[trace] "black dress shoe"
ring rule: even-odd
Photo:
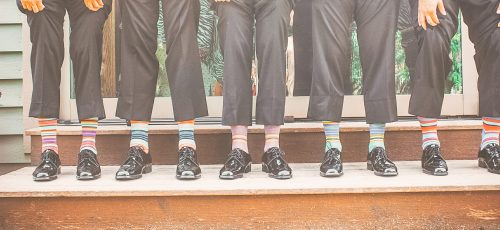
[[[397,176],[398,174],[397,168],[395,164],[390,160],[388,158],[385,149],[381,147],[375,147],[368,155],[367,166],[367,170],[374,171],[375,175],[380,176]]]
[[[269,177],[277,179],[288,179],[292,178],[292,171],[288,164],[284,158],[285,153],[277,147],[274,147],[267,150],[264,154],[262,158],[262,171],[268,173]]]
[[[134,146],[130,147],[127,160],[122,164],[116,174],[115,178],[118,180],[130,180],[142,178],[142,174],[150,173],[152,170],[152,159],[150,154],[146,154],[140,147]]]
[[[424,173],[437,176],[444,176],[448,175],[448,169],[446,161],[444,159],[441,154],[440,146],[434,144],[426,147],[423,151],[423,152],[421,160],[421,165]]]
[[[243,150],[237,148],[231,151],[226,162],[220,171],[219,179],[234,179],[243,177],[243,174],[251,171],[251,167],[252,161],[250,154],[249,154]]]
[[[176,176],[179,179],[197,179],[201,177],[201,170],[198,163],[197,158],[196,152],[193,148],[189,147],[184,147],[179,150],[179,161],[177,165]]]
[[[332,148],[325,153],[325,156],[323,161],[320,167],[320,175],[324,177],[338,177],[343,175],[343,168],[341,156],[341,152],[337,149],[336,148]]]
[[[41,155],[41,162],[34,171],[32,175],[33,175],[33,180],[36,181],[49,181],[53,180],[57,178],[57,175],[61,173],[61,163],[58,154],[52,150],[48,149],[50,150],[45,150]]]
[[[78,180],[91,180],[99,178],[101,176],[101,172],[100,165],[97,159],[97,155],[93,152],[89,150],[85,149],[79,153],[77,171],[77,176],[76,176]]]
[[[483,149],[479,151],[478,156],[478,163],[479,167],[486,168],[488,169],[488,173],[489,172],[497,174],[500,174],[500,146],[496,144],[489,144]]]

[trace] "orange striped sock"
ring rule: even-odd
[[[500,118],[487,117],[483,117],[483,127],[482,138],[481,149],[483,149],[487,146],[491,144],[495,145],[499,145],[500,124]]]
[[[148,137],[149,123],[148,121],[136,121],[132,120],[131,123],[131,136],[130,147],[138,146],[138,147],[142,148],[145,153],[149,153]]]
[[[80,121],[82,128],[82,141],[80,149],[80,151],[84,150],[88,150],[93,152],[93,153],[97,154],[96,141],[96,135],[98,124],[98,118],[88,118],[90,119],[85,119]]]
[[[42,152],[46,151],[47,150],[52,150],[57,153],[58,153],[57,135],[57,119],[53,118],[39,118],[38,121],[39,127],[41,132],[42,148]]]

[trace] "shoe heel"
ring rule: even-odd
[[[367,170],[374,171],[372,163],[369,161],[367,161]]]
[[[487,168],[487,166],[485,162],[483,160],[479,159],[478,162],[478,166],[482,168]]]
[[[251,170],[252,166],[251,168],[252,164],[251,162],[245,167],[245,171],[243,172],[247,173],[251,172]]]
[[[269,171],[267,165],[264,163],[262,163],[262,171],[268,173]]]
[[[144,168],[142,173],[144,174],[151,173],[152,171],[152,164],[147,164]]]

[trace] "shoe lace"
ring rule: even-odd
[[[97,165],[97,163],[95,159],[92,154],[92,153],[85,151],[83,151],[80,156],[80,158],[79,165],[80,165],[84,164],[85,166],[96,165]]]
[[[227,165],[232,162],[236,161],[237,162],[241,165],[243,165],[243,158],[244,160],[243,152],[237,149],[233,149],[228,155],[228,160],[226,161],[226,165]]]
[[[179,152],[179,164],[185,164],[189,165],[196,162],[193,151],[189,148],[187,147],[183,147]]]
[[[493,148],[491,148],[490,154],[491,158],[498,158],[496,159],[500,158],[500,145],[497,145],[493,146]]]
[[[332,149],[330,149],[330,150],[326,152],[326,157],[325,155],[326,161],[339,161],[340,159],[340,154],[336,151]]]
[[[142,155],[139,148],[135,147],[131,147],[129,150],[128,157],[126,161],[125,161],[123,165],[129,165],[138,164],[142,164],[143,160]]]

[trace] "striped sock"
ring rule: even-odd
[[[331,149],[337,149],[342,152],[342,146],[341,144],[339,134],[340,136],[340,131],[339,122],[325,121],[323,123],[326,140],[325,148],[325,152],[326,152]]]
[[[265,143],[264,152],[270,149],[270,148],[277,147],[279,148],[280,127],[281,126],[271,125],[266,125],[264,126],[265,134]]]
[[[439,140],[437,130],[438,132],[438,121],[437,119],[421,117],[419,115],[418,119],[420,123],[422,134],[422,147],[424,150],[427,146],[431,145],[435,145],[440,146],[440,142]]]
[[[57,153],[58,153],[57,137],[57,119],[53,118],[39,118],[38,121],[39,127],[41,131],[42,148],[42,152],[46,151],[47,150],[52,150]]]
[[[131,136],[130,147],[137,146],[141,148],[142,148],[145,153],[149,153],[148,136],[149,121],[131,121]]]
[[[490,144],[494,144],[499,145],[500,122],[500,118],[487,117],[483,117],[483,126],[482,137],[481,150],[485,148],[486,146]]]
[[[231,126],[232,140],[232,149],[240,149],[248,153],[249,152],[248,147],[247,139],[248,131],[248,126],[238,125],[236,126]]]
[[[97,154],[96,143],[96,135],[98,124],[98,118],[88,118],[90,119],[85,119],[80,121],[82,128],[82,141],[80,149],[80,151],[84,150],[88,150],[93,152],[93,153]]]
[[[196,145],[194,135],[194,125],[195,121],[193,120],[187,120],[189,121],[184,121],[178,122],[179,132],[179,149],[183,148],[184,147],[190,147],[194,149],[196,149]]]
[[[386,149],[385,148],[384,142],[385,124],[370,124],[370,128],[369,126],[370,131],[370,135],[369,152],[371,152],[374,148],[379,147]]]

